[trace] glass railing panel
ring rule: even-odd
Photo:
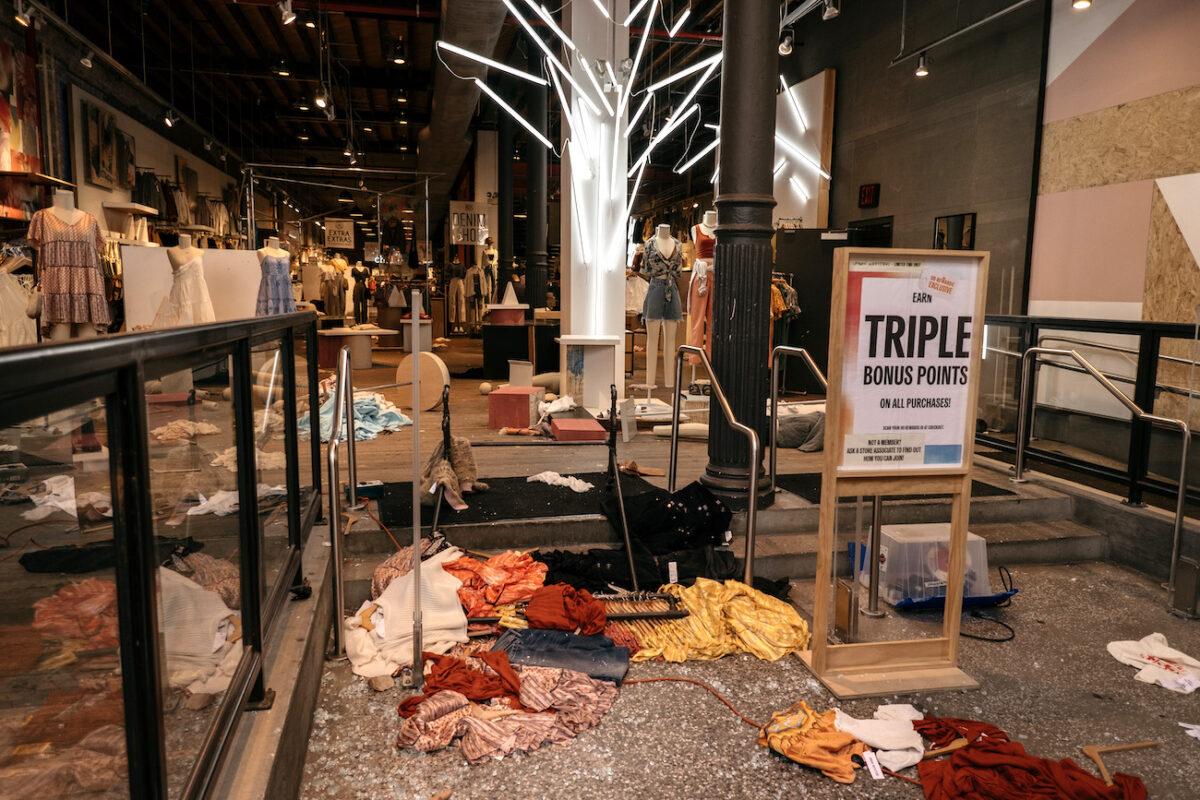
[[[263,505],[260,517],[261,545],[264,580],[263,604],[267,601],[270,591],[290,553],[288,518],[286,496],[287,486],[286,469],[284,381],[286,373],[280,341],[273,341],[253,346],[251,354],[252,402],[254,412],[254,435],[256,447],[257,484],[276,499]]]

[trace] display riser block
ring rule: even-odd
[[[933,663],[876,670],[866,669],[840,672],[836,671],[819,674],[813,669],[811,649],[797,653],[798,657],[832,694],[840,700],[900,695],[921,692],[937,692],[975,689],[979,688],[979,683],[957,667],[949,663]]]

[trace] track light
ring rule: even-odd
[[[299,141],[306,142],[310,140],[310,133],[306,130],[301,130],[297,137]]]
[[[408,98],[407,89],[401,88],[396,90],[395,99],[397,103],[402,104],[408,104]]]
[[[280,77],[286,77],[290,76],[290,69],[287,64],[282,58],[276,64],[273,71]]]
[[[330,104],[330,97],[327,89],[323,84],[318,90],[314,97],[314,103],[318,109],[326,109]]]
[[[929,75],[928,63],[926,53],[922,52],[919,57],[918,64],[915,70],[914,75],[917,77],[925,77]]]
[[[297,17],[292,8],[292,0],[282,0],[276,4],[280,13],[282,24],[286,26],[295,22]]]
[[[79,63],[87,69],[92,69],[94,65],[93,59],[95,54],[93,50],[88,50],[80,59]]]
[[[350,141],[347,141],[343,151],[343,155],[347,157],[352,157],[354,154],[354,150]]]
[[[1089,9],[1092,5],[1092,0],[1073,0],[1072,4],[1072,8],[1077,11],[1081,11]]]
[[[402,39],[397,39],[393,45],[390,52],[389,59],[394,65],[403,65],[407,62],[406,49]]]
[[[214,145],[214,141],[207,137],[203,137],[203,147],[206,152],[211,152]]]
[[[164,114],[163,120],[165,125],[169,128],[173,128],[176,123],[180,118],[173,108],[167,108]]]
[[[30,27],[35,13],[34,9],[27,9],[23,0],[17,0],[15,4],[15,9],[14,20],[23,27]]]
[[[304,22],[305,27],[309,29],[316,29],[317,27],[316,21],[310,18]]]
[[[344,190],[340,192],[337,199],[339,203],[345,204],[349,204],[353,202],[352,196],[348,190]]]
[[[779,56],[788,56],[793,52],[794,36],[794,30],[791,28],[786,28],[781,32],[778,47]]]
[[[356,204],[349,210],[349,216],[354,217],[363,217],[365,212]]]
[[[227,161],[227,152],[223,149],[218,156],[219,161],[223,163]]]
[[[840,14],[840,0],[824,0],[824,9],[822,15],[822,20],[827,21],[837,18]]]

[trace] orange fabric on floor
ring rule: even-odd
[[[511,604],[528,598],[544,584],[547,568],[546,564],[536,561],[528,554],[509,551],[482,561],[466,556],[443,566],[444,570],[460,580],[463,584],[458,591],[459,598],[466,611],[468,617],[496,616],[496,606]]]
[[[525,616],[531,628],[552,629],[593,635],[602,632],[606,623],[606,614],[603,604],[593,598],[589,591],[560,583],[538,589],[533,594],[525,607]]]
[[[398,706],[398,714],[406,718],[416,713],[418,706],[427,698],[444,690],[452,690],[460,693],[469,700],[480,701],[498,697],[506,699],[512,707],[519,710],[523,708],[519,700],[520,680],[510,664],[507,653],[486,651],[473,654],[471,658],[477,659],[488,667],[487,671],[474,668],[465,660],[446,655],[423,653],[423,658],[431,665],[423,687],[423,694],[410,696]]]
[[[816,712],[803,701],[799,701],[787,710],[774,714],[759,736],[758,743],[771,749],[798,763],[818,769],[825,775],[837,782],[845,784],[853,783],[855,766],[852,757],[865,751],[867,746],[849,734],[835,729],[835,711]]]

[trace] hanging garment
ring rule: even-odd
[[[204,276],[202,258],[197,256],[174,270],[172,284],[167,296],[161,302],[152,323],[152,328],[161,329],[209,323],[216,320],[209,293]]]
[[[472,325],[477,325],[481,323],[483,306],[486,301],[487,294],[486,281],[483,268],[478,266],[473,266],[467,270],[464,279],[467,317],[467,322]]]
[[[348,287],[348,282],[344,275],[335,268],[322,270],[320,278],[320,293],[325,317],[331,320],[343,321],[346,315],[345,302],[345,294]]]
[[[25,311],[30,299],[30,294],[15,275],[0,272],[0,348],[37,344],[37,332],[35,322],[26,315]]]
[[[260,260],[261,277],[256,306],[256,316],[290,313],[296,311],[295,300],[291,289],[290,268],[290,260],[287,255],[281,256],[264,255]]]
[[[625,309],[626,313],[635,313],[639,314],[642,312],[648,287],[648,283],[636,275],[630,275],[625,282]]]
[[[370,293],[368,282],[371,275],[370,270],[356,266],[349,272],[354,280],[353,297],[353,311],[355,324],[365,324],[368,320],[368,304]]]
[[[461,327],[466,321],[465,283],[463,278],[452,278],[449,283],[448,290],[448,314],[451,325]]]
[[[688,297],[688,319],[687,344],[698,347],[703,347],[710,360],[712,355],[712,317],[714,276],[712,272],[711,262],[704,260],[697,260],[690,279]],[[697,364],[701,360],[694,354],[688,353],[688,363]]]
[[[1138,681],[1158,685],[1180,694],[1190,694],[1200,687],[1200,662],[1186,654],[1171,647],[1162,633],[1152,633],[1138,641],[1116,641],[1108,643],[1107,650],[1112,656],[1123,663],[1141,669],[1134,677]]]
[[[98,333],[106,332],[111,319],[103,274],[100,264],[100,252],[105,244],[98,221],[91,215],[82,211],[74,224],[67,224],[51,209],[41,209],[33,215],[27,235],[29,242],[38,249],[37,269],[42,300],[41,323],[44,334],[55,324],[92,324]]]

